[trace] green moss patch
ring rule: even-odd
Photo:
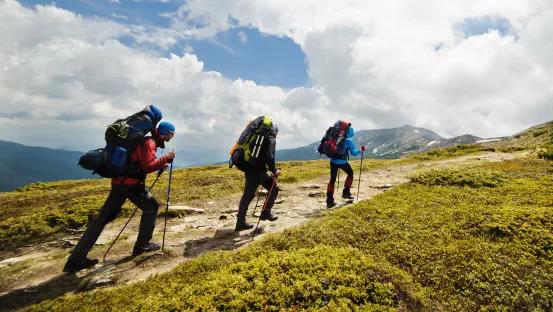
[[[483,169],[500,172],[507,178],[494,187],[460,187],[456,185],[443,185],[411,183],[394,188],[369,200],[344,208],[330,211],[323,217],[302,226],[267,236],[262,240],[238,251],[211,253],[185,263],[172,271],[135,284],[112,289],[66,296],[32,307],[38,311],[101,311],[146,310],[151,311],[190,310],[320,310],[497,311],[551,311],[553,307],[553,178],[544,167],[545,162],[537,160],[516,160]],[[448,178],[449,171],[440,171]]]

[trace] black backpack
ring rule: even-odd
[[[344,121],[339,120],[331,127],[329,127],[324,136],[321,140],[320,144],[318,148],[318,152],[327,156],[331,158],[343,158],[347,156],[345,153],[345,143],[347,136],[348,129],[351,125],[351,123]]]
[[[236,143],[232,148],[230,152],[231,157],[229,161],[229,167],[235,166],[240,170],[246,172],[258,165],[264,160],[265,155],[264,153],[271,135],[274,135],[273,124],[271,118],[264,116],[260,116],[248,123],[248,124]]]
[[[126,118],[117,120],[112,124],[107,127],[105,134],[106,147],[90,151],[81,156],[78,163],[81,167],[87,170],[91,170],[95,173],[103,177],[116,177],[120,176],[133,177],[141,179],[145,177],[145,173],[135,164],[130,161],[130,157],[136,146],[143,143],[146,135],[155,131],[156,125],[161,120],[162,115],[158,108],[153,105],[149,105],[142,110]]]

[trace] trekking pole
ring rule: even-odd
[[[364,150],[362,150],[361,158],[360,169],[359,176],[358,189],[356,202],[357,200],[358,202],[359,194],[361,179],[362,168],[363,162]]]
[[[254,208],[254,212],[253,210],[252,216],[254,216],[256,211],[256,209],[257,209],[261,194],[260,190],[262,186],[260,186],[257,191],[258,195],[258,196],[255,207]]]
[[[136,206],[131,215],[118,234],[109,247],[105,253],[103,257],[103,261],[104,263],[107,256],[107,255],[119,237],[122,233],[133,217],[139,208],[137,207]],[[163,172],[163,170],[159,170],[156,178],[152,184],[148,189],[147,192],[150,192],[151,190],[154,186]]]
[[[252,240],[253,240],[255,236],[258,229],[259,224],[262,216],[268,204],[269,199],[272,194],[273,189],[276,184],[276,177],[273,177],[273,182],[269,191],[267,194],[267,197],[265,201],[260,215],[255,229],[252,235]]]
[[[341,169],[339,168],[338,167],[337,174],[337,185],[335,189],[337,190],[339,189],[340,177],[340,173]]]
[[[162,252],[164,251],[164,247],[166,231],[167,219],[170,196],[171,186],[172,177],[173,159],[172,159],[170,163],[169,178],[168,188],[167,195],[166,208],[165,213],[164,228],[163,233],[162,248]]]

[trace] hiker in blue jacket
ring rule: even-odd
[[[355,133],[353,128],[349,126],[347,134],[347,138],[343,145],[343,150],[341,154],[345,156],[332,157],[330,161],[331,175],[327,188],[327,208],[331,208],[335,206],[334,197],[334,188],[339,168],[348,174],[344,184],[344,188],[342,194],[342,198],[349,199],[354,199],[354,197],[350,191],[354,177],[353,171],[347,159],[349,154],[356,156],[362,152],[356,148],[356,146],[352,139]],[[361,150],[365,152],[366,147],[362,145]]]

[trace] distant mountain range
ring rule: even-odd
[[[10,142],[0,140],[0,181],[0,191],[10,191],[18,187],[34,182],[53,181],[57,180],[70,179],[88,178],[92,177],[91,172],[80,168],[77,164],[79,158],[82,154],[82,152],[69,151],[57,149],[52,149],[40,147],[32,147]]]
[[[432,131],[427,129],[414,127],[407,125],[402,127],[386,129],[366,130],[362,130],[355,133],[354,140],[359,149],[363,144],[368,148],[366,154],[367,158],[398,158],[402,155],[419,152],[435,148],[441,148],[461,144],[479,143],[482,139],[472,135],[464,135],[448,139],[444,138]],[[312,160],[320,157],[317,151],[320,142],[315,142],[306,146],[292,149],[277,150],[277,159],[280,161],[293,160]]]
[[[32,182],[38,182],[97,177],[76,165],[83,152],[27,146],[15,143],[0,140],[0,191],[10,191]],[[366,156],[370,158],[397,158],[405,154],[414,153],[430,149],[450,146],[458,144],[467,144],[479,142],[483,140],[473,135],[465,135],[449,139],[445,139],[430,130],[408,126],[396,128],[358,131],[354,138],[358,147],[365,144],[368,148]],[[227,162],[220,157],[227,152],[215,149],[197,151],[192,149],[188,150],[176,151],[180,156],[174,165],[183,166],[212,164]],[[277,150],[277,161],[320,159],[317,150],[319,141],[303,147],[291,149]]]

